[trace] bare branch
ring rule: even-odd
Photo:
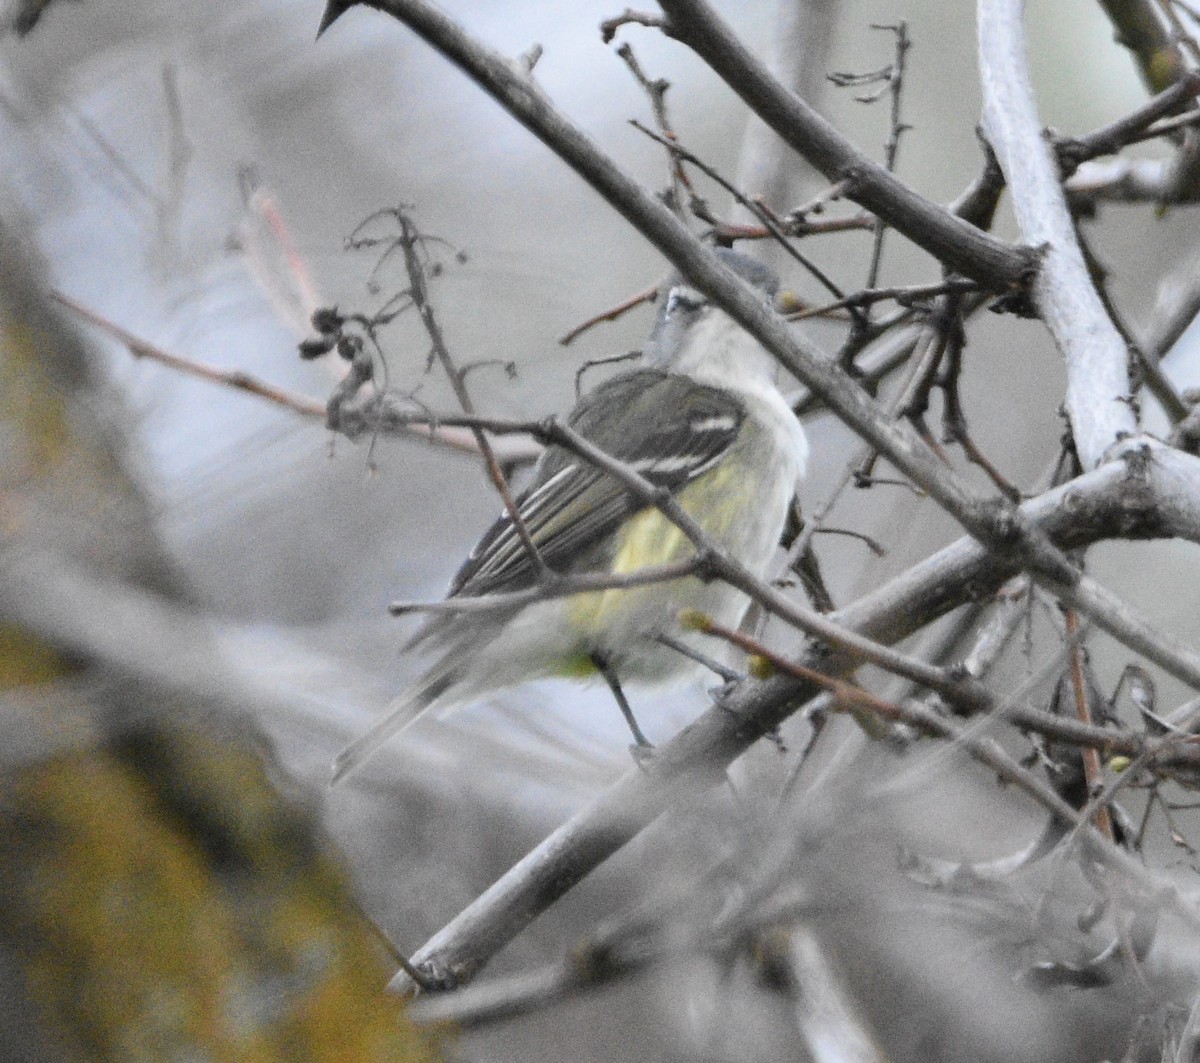
[[[58,291],[50,291],[51,298],[119,342],[136,358],[146,358],[186,375],[257,396],[306,417],[324,419],[326,406],[323,401],[293,393],[260,380],[239,370],[227,370],[171,353],[133,334],[102,315]]]
[[[659,4],[670,19],[670,33],[693,49],[759,117],[831,182],[846,182],[846,197],[854,200],[956,271],[998,291],[1024,287],[1033,271],[1035,260],[1028,248],[1014,247],[989,236],[927,200],[852,145],[827,120],[778,82],[766,67],[735,35],[704,0],[664,0]]]
[[[403,21],[470,74],[512,114],[567,162],[679,268],[684,275],[765,346],[786,368],[824,400],[837,415],[956,518],[973,536],[1027,568],[1039,584],[1081,611],[1113,635],[1190,684],[1200,686],[1200,656],[1162,632],[1083,574],[1006,500],[979,498],[914,432],[896,423],[836,364],[769,310],[750,287],[730,273],[666,208],[614,164],[597,145],[551,105],[539,88],[503,57],[474,41],[454,22],[423,0],[371,0],[371,5]],[[693,38],[703,26],[759,70],[752,83],[782,91],[700,0],[674,0],[690,13]],[[984,235],[955,219],[976,237]]]
[[[1081,137],[1060,139],[1055,146],[1064,178],[1069,177],[1080,164],[1091,159],[1114,153],[1148,135],[1153,136],[1163,135],[1163,131],[1155,131],[1152,124],[1172,114],[1200,92],[1200,75],[1193,73],[1185,76],[1138,108],[1112,123]],[[1200,111],[1183,116],[1190,123],[1200,118]]]
[[[542,910],[666,810],[722,779],[725,765],[815,695],[820,688],[782,675],[763,682],[747,684],[661,748],[653,764],[629,772],[611,789],[551,835],[426,944],[413,959],[452,981],[465,981]],[[1161,446],[1134,466],[1111,463],[1076,481],[1047,493],[1022,507],[1027,518],[1065,547],[1078,547],[1114,531],[1118,512],[1128,522],[1130,489],[1136,484],[1162,501],[1161,512],[1141,511],[1147,522],[1140,530],[1125,522],[1125,534],[1177,534],[1190,527],[1192,539],[1200,536],[1200,463]],[[965,601],[1000,585],[1016,570],[1012,561],[999,560],[969,540],[960,540],[830,618],[839,625],[880,641],[897,642]],[[814,648],[799,656],[798,663],[828,675],[843,675],[849,663]],[[1077,824],[1078,816],[1059,802],[1054,810]],[[1058,718],[1058,726],[1081,728],[1083,724]]]
[[[1138,430],[1131,402],[1127,348],[1105,311],[1088,274],[1051,151],[1043,138],[1030,82],[1021,22],[1023,5],[1017,0],[978,0],[978,34],[985,131],[1005,173],[1023,235],[1033,245],[1043,249],[1043,261],[1034,284],[1035,303],[1067,364],[1066,406],[1080,460],[1086,469],[1094,468],[1114,443]]]
[[[787,314],[787,319],[793,321],[827,315],[834,309],[870,306],[877,302],[891,300],[905,307],[948,293],[972,293],[980,290],[975,282],[961,278],[952,278],[939,284],[900,286],[884,288],[868,288],[827,304]]]
[[[887,72],[886,86],[891,96],[891,115],[889,135],[885,145],[885,169],[891,173],[895,172],[901,136],[908,128],[902,121],[901,102],[907,53],[911,46],[905,21],[901,20],[894,25],[879,28],[890,29],[895,35],[895,57]],[[887,228],[880,217],[876,222],[870,263],[868,269],[866,288],[877,287],[882,260],[883,243]]]
[[[626,313],[644,304],[654,302],[658,297],[660,287],[656,285],[632,296],[607,310],[593,316],[568,331],[558,341],[561,346],[568,346],[581,335],[597,325],[617,320]]]
[[[617,54],[626,64],[636,80],[648,97],[662,139],[668,150],[667,158],[670,175],[670,206],[681,218],[685,215],[684,190],[694,197],[695,193],[692,183],[677,154],[671,150],[671,144],[676,138],[666,105],[666,95],[671,83],[664,79],[650,79],[643,71],[630,45],[624,43],[617,48]]]
[[[1200,200],[1200,183],[1186,181],[1192,165],[1186,157],[1178,152],[1167,159],[1132,158],[1124,157],[1084,164],[1067,182],[1066,187],[1073,200],[1104,200],[1128,203],[1147,203],[1156,205],[1191,204]]]
[[[605,20],[599,26],[603,43],[611,43],[618,29],[625,25],[634,24],[647,27],[663,29],[666,24],[662,18],[649,13],[635,11],[632,9],[626,8],[622,15]]]
[[[304,417],[326,421],[330,412],[327,402],[296,393],[261,380],[240,370],[227,370],[170,352],[139,337],[61,292],[52,291],[50,297],[122,344],[136,358],[146,358],[188,376],[253,395]],[[378,428],[403,436],[444,446],[463,453],[479,454],[473,431],[451,418],[438,421],[422,415],[410,417],[404,414],[390,417],[383,411],[392,404],[392,397],[381,394],[371,406],[378,416],[377,423],[364,409],[343,411],[344,420],[328,426],[349,436]],[[536,458],[538,451],[520,443],[501,448],[498,457],[505,464],[527,463]],[[523,425],[507,429],[512,432],[526,431]]]
[[[1178,43],[1174,40],[1156,5],[1148,0],[1100,0],[1100,5],[1105,11],[1114,27],[1116,39],[1133,53],[1143,81],[1154,92],[1163,91],[1186,72],[1186,62]]]

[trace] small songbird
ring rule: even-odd
[[[757,341],[703,295],[676,276],[667,287],[644,355],[645,367],[614,376],[581,399],[568,418],[573,430],[659,487],[665,487],[711,538],[755,574],[764,575],[782,537],[792,501],[805,472],[808,448],[804,432],[775,383],[776,363]],[[437,660],[373,727],[344,750],[334,762],[335,782],[427,712],[441,713],[495,690],[550,676],[607,681],[639,745],[647,745],[622,693],[623,682],[658,683],[685,678],[699,666],[687,651],[702,657],[696,634],[680,630],[679,610],[698,610],[725,626],[736,627],[749,607],[748,596],[722,582],[689,576],[664,582],[550,598],[501,610],[439,613],[429,619],[409,644],[438,652]],[[517,499],[517,509],[545,565],[560,575],[631,572],[686,560],[695,554],[691,541],[657,508],[644,504],[612,475],[563,448],[549,446],[529,486]],[[540,573],[511,519],[505,513],[488,530],[454,577],[447,596],[459,599],[534,587]],[[779,284],[770,269],[741,253],[720,248],[718,259],[769,301],[775,298]]]

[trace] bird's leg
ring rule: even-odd
[[[615,671],[608,660],[602,654],[592,653],[591,660],[609,687],[626,721],[635,740],[634,753],[635,759],[654,748],[641,731],[622,689]]]
[[[654,637],[656,641],[708,669],[718,676],[726,686],[737,684],[746,678],[745,674],[730,668],[713,658],[691,647],[684,642],[665,633],[659,632]]]
[[[747,678],[746,674],[730,668],[673,637],[661,632],[654,636],[657,641],[684,656],[695,661],[716,674],[722,681],[721,685],[709,689],[708,693],[714,704],[722,708],[727,708],[726,700]]]

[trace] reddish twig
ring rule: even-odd
[[[253,395],[307,418],[326,420],[328,408],[325,402],[268,383],[240,370],[227,370],[170,352],[147,341],[123,328],[97,312],[55,289],[49,293],[53,299],[122,344],[136,358],[145,358],[188,376]],[[456,430],[455,426],[442,427],[435,423],[415,419],[410,423],[389,426],[390,431],[442,445],[463,453],[479,453],[472,431]]]
[[[638,306],[655,301],[659,293],[659,286],[656,285],[632,296],[613,307],[586,320],[563,335],[558,341],[560,345],[567,346],[585,332],[599,324],[614,321]]]
[[[1083,652],[1079,639],[1079,621],[1075,610],[1067,608],[1065,612],[1065,622],[1070,654],[1070,676],[1076,707],[1076,715],[1080,722],[1089,726],[1094,725],[1089,703],[1083,661]],[[1085,747],[1081,751],[1086,784],[1089,797],[1100,792],[1103,786],[1103,770],[1098,750]],[[1106,804],[1095,809],[1094,822],[1098,830],[1111,841],[1114,836],[1110,814]]]
[[[49,292],[53,299],[121,343],[135,358],[147,358],[187,375],[255,395],[304,416],[324,419],[326,410],[325,402],[293,393],[260,380],[240,370],[226,370],[171,353],[137,336],[95,311],[56,290]]]

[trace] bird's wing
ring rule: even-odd
[[[655,370],[640,370],[610,379],[579,402],[568,422],[589,441],[630,466],[654,484],[675,491],[718,463],[735,441],[746,411],[734,394]],[[534,481],[518,500],[518,511],[542,558],[553,571],[567,573],[576,559],[644,505],[613,477],[561,447],[550,447]],[[527,588],[535,578],[534,564],[507,514],[503,514],[483,537],[451,583],[450,595],[476,595]]]

